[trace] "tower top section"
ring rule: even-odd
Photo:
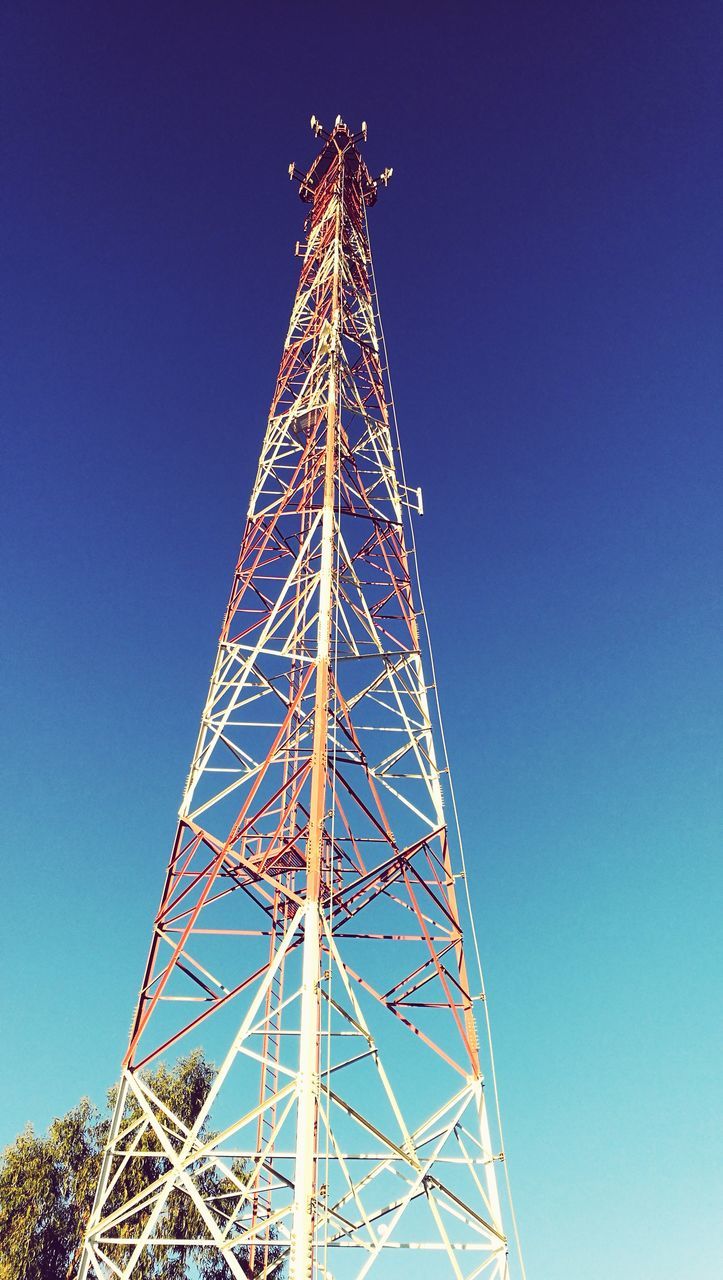
[[[337,116],[333,128],[329,131],[313,114],[310,123],[314,135],[323,140],[323,147],[307,171],[303,172],[293,162],[289,167],[290,179],[298,181],[300,198],[306,203],[316,203],[317,196],[323,191],[327,191],[330,183],[341,179],[353,188],[360,201],[369,207],[377,201],[379,184],[386,186],[393,172],[389,167],[376,179],[372,178],[369,170],[358,149],[358,144],[367,139],[367,127],[364,121],[358,131],[354,132]]]

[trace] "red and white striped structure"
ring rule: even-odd
[[[311,120],[322,149],[307,173],[291,170],[309,210],[301,273],[229,599],[122,1071],[118,1103],[84,1248],[81,1276],[104,1280],[140,1275],[149,1250],[204,1244],[218,1255],[219,1275],[334,1280],[407,1275],[505,1280],[509,1273],[496,1176],[502,1152],[490,1135],[475,1017],[482,979],[469,980],[461,914],[462,869],[452,851],[444,812],[441,763],[420,631],[421,608],[410,579],[409,507],[418,501],[401,481],[373,284],[365,215],[379,191],[357,149],[362,138],[338,120],[331,133]],[[220,1066],[192,1125],[185,1124],[154,1096],[143,1071],[201,1043]],[[121,1205],[113,1194],[120,1170],[143,1160],[150,1137],[165,1154],[165,1172]],[[203,1227],[191,1241],[158,1234],[174,1197],[191,1198]],[[207,1171],[223,1175],[224,1195]]]

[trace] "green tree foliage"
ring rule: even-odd
[[[85,1098],[79,1105],[52,1123],[47,1135],[39,1138],[30,1125],[5,1152],[0,1167],[0,1279],[7,1280],[65,1280],[91,1205],[100,1162],[100,1151],[108,1123]]]
[[[76,1274],[83,1229],[90,1212],[116,1096],[115,1088],[108,1095],[109,1112],[103,1115],[87,1099],[50,1125],[47,1135],[38,1138],[30,1125],[5,1151],[0,1162],[0,1280],[66,1280]],[[215,1070],[198,1049],[170,1068],[162,1066],[146,1076],[154,1094],[182,1124],[190,1125],[211,1085]],[[185,1280],[192,1276],[207,1280],[227,1280],[229,1269],[216,1252],[192,1244],[170,1248],[147,1248],[133,1271],[138,1280]],[[148,1130],[143,1141],[144,1160],[129,1160],[115,1187],[110,1207],[125,1203],[169,1168],[157,1135]],[[178,1195],[171,1197],[158,1225],[158,1235],[184,1240],[209,1235],[190,1197]],[[218,1207],[219,1221],[235,1199],[236,1186],[211,1166],[195,1176],[205,1195]],[[126,1106],[124,1126],[142,1118],[134,1098]],[[233,1252],[247,1275],[253,1275],[246,1249]],[[140,1217],[118,1227],[118,1235],[135,1234]],[[114,1247],[119,1261],[128,1256],[121,1245]],[[243,1178],[243,1168],[236,1166],[233,1173]],[[210,1136],[205,1126],[200,1137]],[[180,1130],[175,1141],[183,1141]]]

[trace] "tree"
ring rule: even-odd
[[[0,1168],[0,1277],[20,1280],[65,1280],[92,1202],[93,1189],[99,1168],[103,1137],[107,1124],[88,1100],[84,1099],[63,1117],[53,1121],[46,1136],[40,1138],[29,1125],[4,1154]]]
[[[29,1125],[5,1151],[0,1162],[0,1280],[67,1280],[76,1274],[83,1230],[90,1212],[116,1096],[115,1088],[108,1094],[108,1112],[103,1114],[86,1098],[61,1118],[54,1120],[43,1138]],[[154,1093],[184,1124],[190,1124],[213,1080],[214,1068],[197,1049],[170,1068],[161,1066],[147,1076]],[[229,1270],[216,1253],[195,1245],[180,1245],[174,1248],[146,1249],[133,1274],[140,1280],[185,1280],[192,1275],[205,1280],[228,1280]],[[120,1204],[159,1176],[165,1157],[152,1133],[145,1143],[146,1159],[127,1162],[114,1191]],[[177,1198],[167,1207],[159,1223],[159,1235],[188,1240],[207,1234],[191,1199]],[[206,1194],[218,1196],[221,1203],[236,1187],[212,1168],[204,1172]],[[253,1276],[246,1249],[237,1249],[235,1255],[248,1276]],[[134,1101],[129,1101],[123,1123],[132,1123],[140,1114]],[[243,1177],[243,1167],[235,1165],[234,1175]],[[120,1258],[123,1246],[116,1246]],[[273,1273],[281,1276],[280,1266]]]

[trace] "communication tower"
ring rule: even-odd
[[[421,494],[406,486],[397,439],[367,231],[367,213],[391,171],[374,181],[359,151],[367,128],[353,134],[339,118],[330,132],[311,118],[321,149],[308,171],[289,169],[308,211],[300,277],[201,724],[183,797],[120,1081],[117,1103],[82,1255],[80,1280],[126,1280],[147,1275],[166,1250],[215,1262],[217,1276],[334,1280],[400,1277],[506,1280],[510,1271],[497,1182],[504,1154],[490,1119],[477,1028],[486,1023],[481,974],[471,977],[465,942],[469,900],[456,833],[449,833],[443,800],[445,761],[416,576],[410,512],[421,507]],[[153,1093],[147,1070],[201,1043],[218,1067],[189,1124]],[[193,1207],[194,1235],[177,1233]]]

